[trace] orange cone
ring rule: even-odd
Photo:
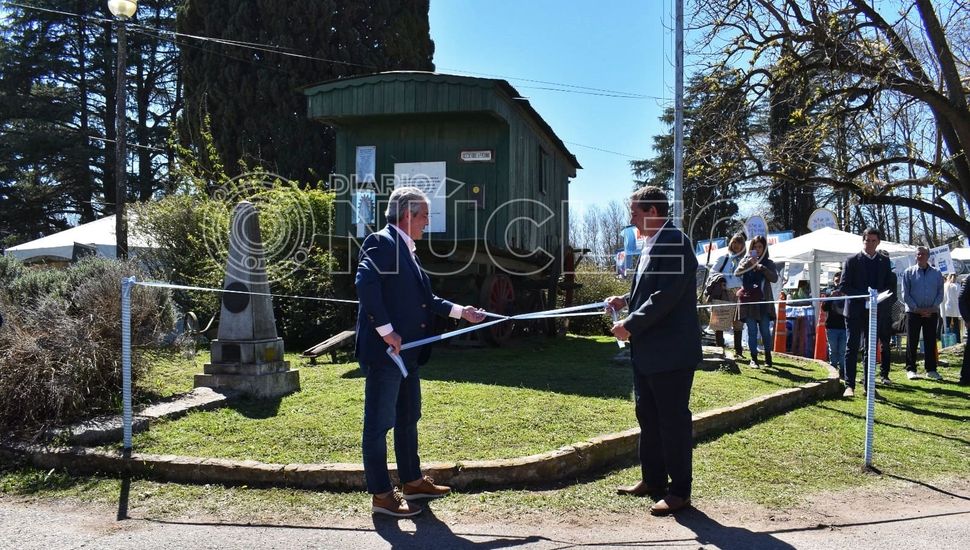
[[[783,353],[787,351],[786,340],[787,340],[786,317],[786,293],[780,293],[775,329],[774,344],[773,349]]]
[[[825,326],[825,322],[827,318],[827,313],[824,309],[820,309],[820,315],[815,330],[815,337],[814,358],[817,360],[828,360],[827,337]]]

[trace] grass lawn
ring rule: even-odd
[[[697,445],[694,455],[694,500],[702,509],[706,502],[752,502],[780,509],[820,491],[847,489],[896,477],[928,483],[947,478],[970,478],[970,388],[924,380],[907,381],[901,374],[902,366],[894,363],[895,386],[879,389],[885,399],[877,403],[873,463],[883,471],[883,477],[861,473],[865,408],[865,399],[834,399],[794,411]],[[288,521],[318,521],[321,516],[369,516],[369,501],[361,492],[333,493],[278,489],[180,485],[137,480],[132,483],[131,509],[135,515],[173,517],[203,513],[227,520],[256,521],[270,516],[268,510],[284,510]],[[435,511],[478,512],[498,517],[538,512],[567,514],[594,511],[643,513],[644,500],[615,496],[615,486],[637,480],[639,468],[627,468],[540,490],[508,490],[458,494],[434,503]],[[100,477],[72,477],[58,471],[46,471],[0,464],[0,494],[116,504],[119,481]],[[957,368],[943,367],[939,371],[950,381],[956,380]]]
[[[556,339],[523,340],[504,348],[466,349],[444,348],[436,350],[431,362],[421,369],[423,412],[420,428],[421,457],[426,461],[460,461],[518,457],[547,451],[601,434],[635,427],[630,366],[610,362],[618,350],[610,338],[569,337]],[[193,413],[175,421],[155,423],[148,432],[136,436],[133,443],[138,452],[256,460],[275,463],[359,462],[363,403],[363,379],[356,363],[308,365],[294,355],[287,358],[300,368],[302,391],[275,401],[240,400],[223,409]],[[741,402],[750,398],[825,377],[825,370],[810,362],[778,360],[779,368],[754,371],[743,366],[741,373],[699,371],[696,376],[691,405],[695,412]],[[168,357],[154,357],[155,368],[144,383],[148,394],[162,396],[191,389],[191,374],[201,371],[204,356],[189,361]]]

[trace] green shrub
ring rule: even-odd
[[[6,322],[0,329],[0,429],[26,433],[107,412],[120,412],[121,378],[120,284],[123,276],[146,276],[135,263],[99,258],[88,258],[64,270],[20,270],[20,275],[0,291],[0,305]],[[150,345],[172,328],[174,316],[170,294],[161,289],[137,287],[132,291],[132,347]],[[136,383],[145,370],[137,353],[133,353],[132,380]],[[16,293],[26,290],[31,293],[29,300]]]
[[[333,277],[336,264],[326,241],[332,222],[334,197],[332,193],[314,189],[305,189],[291,182],[285,182],[260,171],[254,171],[241,178],[229,181],[209,196],[203,194],[175,195],[132,207],[138,220],[138,233],[153,242],[157,248],[138,257],[147,263],[152,278],[181,285],[222,289],[226,263],[231,212],[239,201],[246,200],[254,203],[259,213],[260,228],[266,254],[267,275],[273,293],[296,296],[348,298],[346,295],[335,296]],[[319,301],[284,298],[273,298],[278,332],[284,339],[288,347],[301,349],[346,329],[348,307]],[[175,291],[174,298],[182,311],[194,311],[203,323],[220,309],[220,293],[198,291]]]
[[[577,289],[574,294],[574,305],[581,305],[604,300],[607,296],[622,295],[630,291],[630,281],[619,279],[610,271],[601,269],[586,263],[581,263],[576,269],[576,282],[583,285],[582,288]],[[569,332],[582,335],[609,335],[613,320],[607,315],[583,316],[569,318]]]

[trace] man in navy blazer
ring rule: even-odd
[[[430,358],[430,345],[401,351],[402,344],[431,336],[433,316],[437,314],[476,323],[484,319],[484,314],[471,306],[462,307],[434,295],[428,275],[423,270],[415,253],[415,240],[421,239],[428,222],[429,199],[421,190],[413,187],[401,187],[392,192],[385,215],[389,223],[384,229],[368,236],[361,246],[355,283],[359,301],[355,354],[366,377],[362,445],[363,461],[368,492],[372,494],[372,512],[407,518],[420,513],[422,508],[411,500],[442,497],[451,492],[449,487],[435,484],[430,477],[422,475],[418,453],[417,423],[421,415],[421,399],[419,369]],[[394,443],[398,476],[403,485],[400,493],[392,486],[387,467],[386,433],[394,428]],[[401,358],[408,373],[406,377],[388,354],[389,349]]]
[[[629,315],[613,325],[612,332],[619,340],[629,340],[634,373],[635,410],[640,429],[639,452],[642,480],[633,486],[619,488],[617,493],[638,496],[663,497],[649,509],[652,515],[667,515],[689,507],[692,478],[692,414],[689,408],[689,400],[695,369],[702,359],[700,328],[697,314],[696,279],[697,263],[690,240],[668,217],[669,204],[665,193],[657,187],[645,186],[636,191],[631,198],[631,221],[647,239],[628,295],[607,297],[608,306],[616,311],[628,306]]]
[[[846,296],[859,295],[868,295],[868,288],[874,288],[880,292],[890,290],[895,293],[897,279],[892,269],[889,257],[876,251],[882,236],[881,231],[875,228],[868,228],[863,231],[863,251],[848,259],[845,264],[841,283],[837,290]],[[868,319],[867,298],[850,299],[845,312],[847,328],[847,345],[844,366],[846,388],[843,395],[847,397],[854,397],[858,356],[862,340],[868,333]],[[880,377],[883,384],[889,384],[891,325],[891,309],[893,300],[886,300],[877,307],[877,337],[883,348]],[[866,387],[866,372],[863,368],[863,387]]]

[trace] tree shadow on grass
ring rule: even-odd
[[[954,414],[946,412],[929,410],[922,408],[886,400],[883,400],[881,403],[887,406],[903,411],[922,416],[927,416],[962,422],[970,421],[970,415],[966,414]]]
[[[245,417],[251,419],[263,419],[275,417],[278,413],[282,399],[282,397],[267,399],[255,399],[245,398],[233,399],[228,402],[225,407],[236,411]]]
[[[612,360],[618,349],[590,339],[570,337],[552,339],[543,337],[517,339],[500,348],[462,348],[436,347],[429,363],[420,368],[420,377],[425,380],[505,386],[591,397],[628,399],[632,390],[632,371],[628,363],[616,364]],[[360,369],[354,369],[341,376],[346,379],[363,377]]]
[[[915,428],[911,426],[906,426],[895,424],[881,420],[876,420],[875,424],[890,427],[939,438],[964,444],[970,446],[970,440],[958,437],[950,436]],[[850,416],[863,421],[865,420],[865,416],[821,404],[814,405],[828,411],[843,415]]]

